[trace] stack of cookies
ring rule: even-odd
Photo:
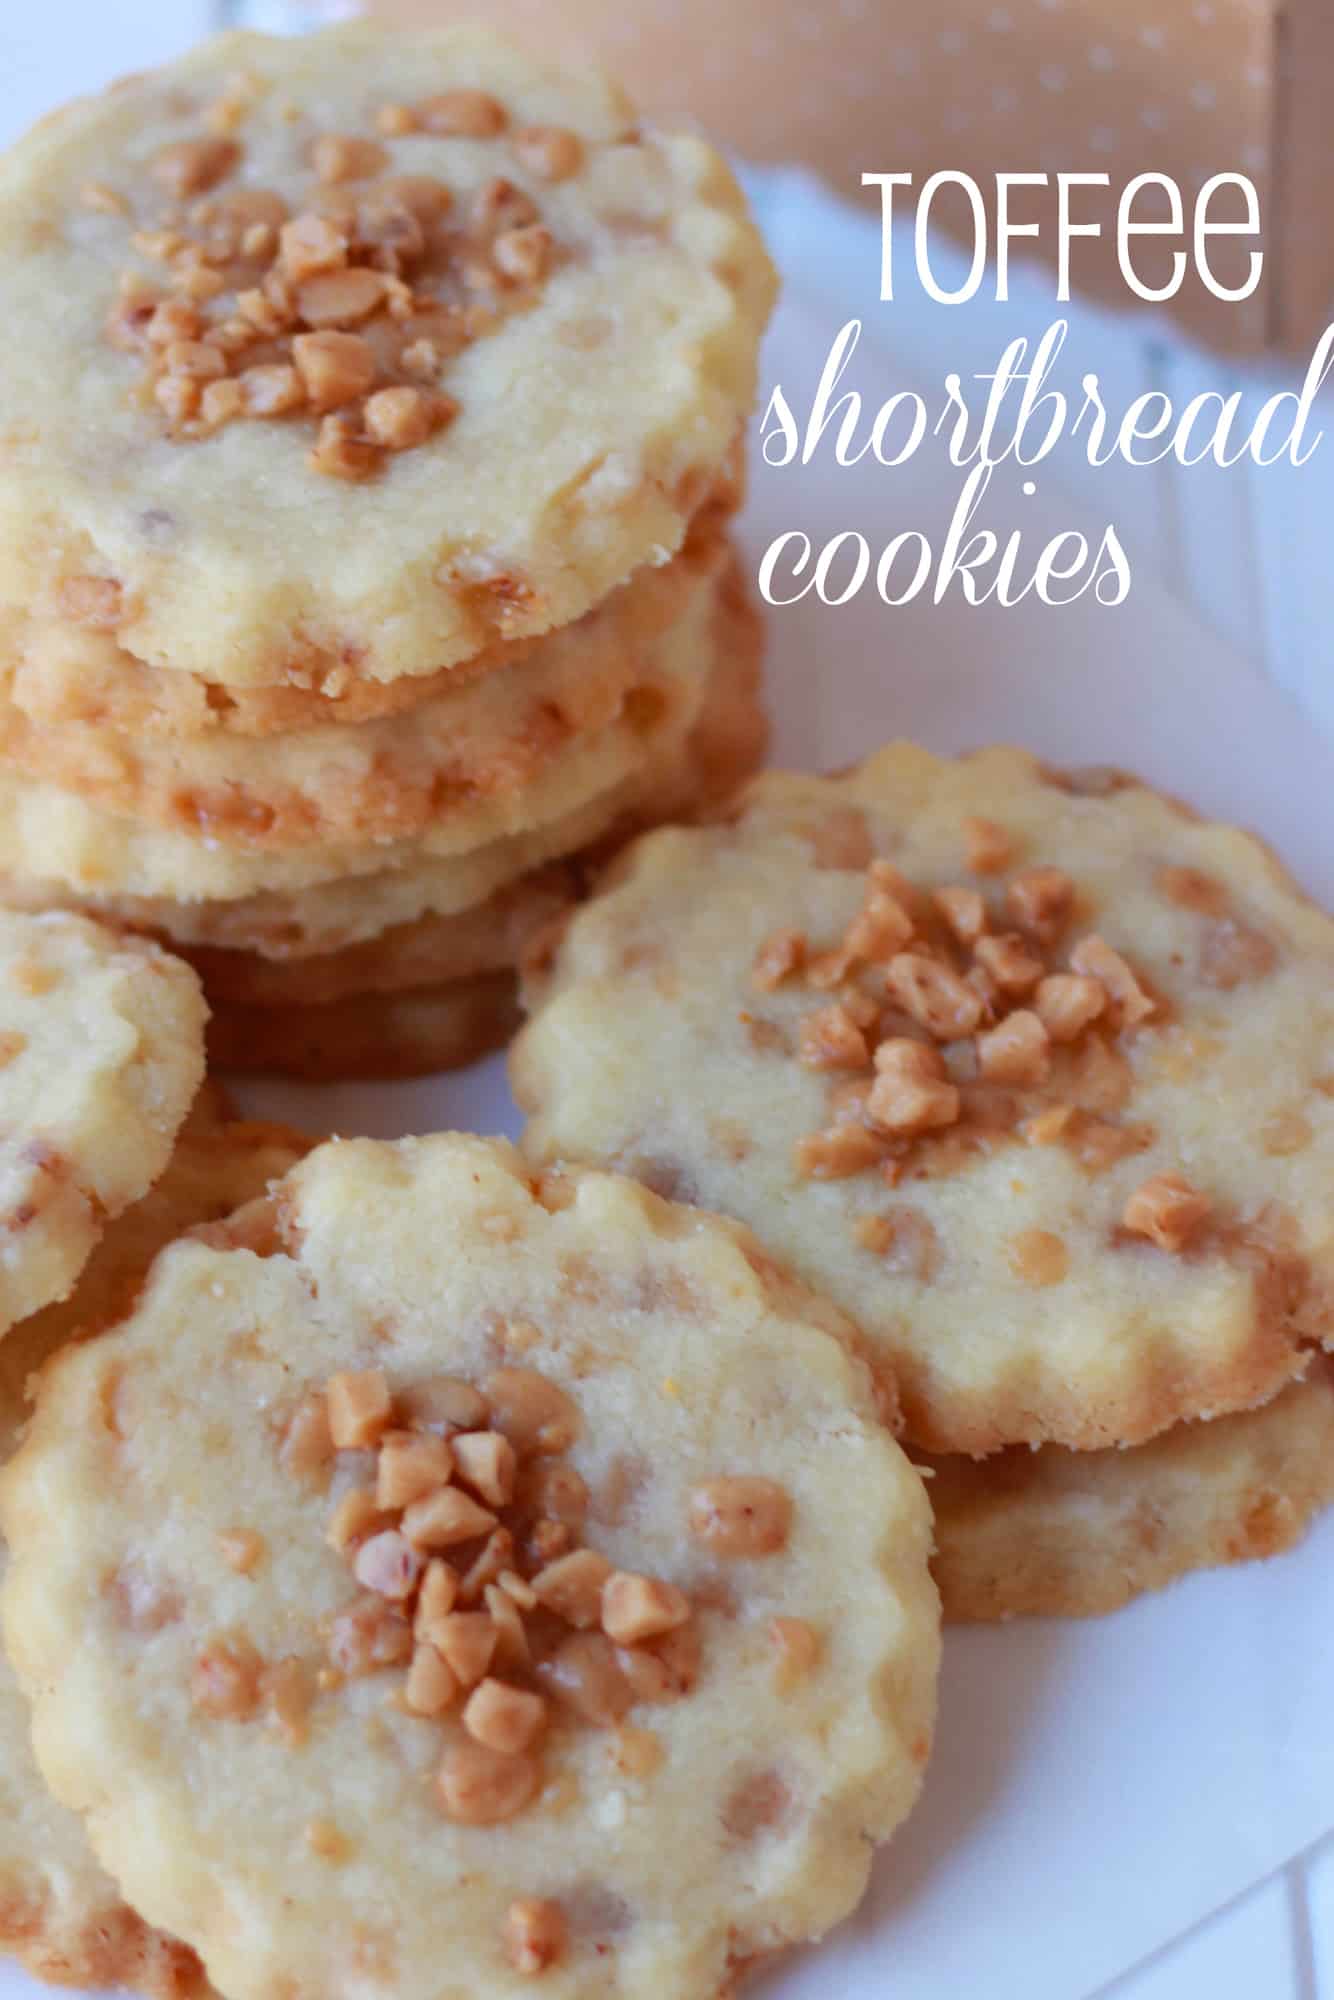
[[[586,867],[629,829],[691,812],[754,768],[763,748],[758,626],[726,535],[774,277],[731,175],[703,141],[646,133],[611,85],[542,68],[482,31],[457,29],[409,40],[354,26],[294,43],[235,36],[47,120],[0,166],[0,228],[12,337],[0,392],[0,809],[5,901],[19,907],[73,906],[166,940],[199,967],[212,1006],[215,1061],[320,1076],[438,1069],[496,1044],[514,1024],[514,967],[528,940],[581,891]]]
[[[533,1118],[524,1141],[534,1159],[607,1162],[664,1192],[737,1217],[857,1323],[868,1360],[903,1403],[903,1433],[928,1477],[936,1517],[936,1571],[947,1615],[960,1619],[1106,1611],[1193,1568],[1284,1549],[1334,1494],[1334,929],[1253,837],[1212,824],[1114,771],[1060,772],[1002,748],[950,761],[898,743],[842,778],[765,774],[710,827],[651,833],[622,860],[613,883],[575,914],[548,972],[529,983],[534,1015],[512,1055],[514,1091]]]

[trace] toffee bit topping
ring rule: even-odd
[[[457,136],[477,139],[492,138],[504,131],[508,123],[507,114],[498,100],[487,93],[473,89],[459,89],[437,95],[417,105],[413,113],[415,129],[439,135]]]
[[[576,1716],[596,1728],[614,1728],[638,1700],[668,1699],[650,1690],[637,1694],[628,1669],[621,1661],[641,1656],[629,1653],[621,1656],[601,1632],[574,1633],[538,1664],[537,1676],[552,1697]]]
[[[802,968],[806,955],[806,938],[800,930],[783,928],[772,932],[760,946],[752,967],[752,982],[760,991],[773,991]]]
[[[393,1606],[382,1598],[368,1595],[361,1598],[334,1619],[330,1631],[328,1650],[330,1664],[338,1674],[351,1679],[403,1664],[411,1658],[413,1647],[411,1626],[401,1608]]]
[[[242,149],[233,141],[222,135],[176,142],[163,147],[154,157],[150,170],[154,179],[176,200],[203,193],[229,175],[239,163]]]
[[[877,1073],[866,1100],[866,1118],[873,1124],[891,1133],[915,1133],[953,1124],[958,1120],[960,1101],[958,1089],[946,1080],[945,1062],[935,1048],[906,1038],[890,1038],[877,1045],[873,1061]]]
[[[326,1529],[326,1542],[341,1553],[371,1534],[388,1525],[389,1515],[381,1513],[374,1492],[369,1488],[354,1488],[345,1494],[336,1507]]]
[[[429,1562],[423,1577],[417,1605],[415,1630],[419,1636],[432,1637],[432,1628],[452,1612],[458,1599],[459,1585],[457,1573],[445,1559],[437,1558]]]
[[[296,1478],[313,1483],[326,1476],[336,1450],[331,1429],[327,1395],[317,1392],[312,1392],[304,1397],[287,1425],[282,1444],[282,1458],[285,1469]]]
[[[458,1612],[428,1626],[427,1639],[440,1653],[463,1688],[476,1686],[488,1673],[497,1648],[498,1629],[489,1614]]]
[[[299,284],[295,296],[296,310],[310,328],[347,328],[367,319],[385,302],[388,282],[380,272],[364,268],[348,268],[317,273]]]
[[[451,358],[534,304],[563,251],[534,196],[499,172],[484,181],[468,215],[454,223],[455,190],[431,173],[399,173],[388,140],[426,134],[494,145],[497,165],[514,161],[537,184],[565,182],[582,171],[588,147],[576,134],[556,126],[530,126],[512,134],[505,106],[487,92],[460,88],[414,104],[383,104],[373,120],[378,134],[323,132],[307,148],[308,189],[290,205],[272,189],[238,185],[248,102],[221,100],[202,113],[204,131],[161,148],[129,191],[89,182],[79,199],[123,229],[128,250],[154,267],[151,283],[133,266],[125,272],[103,329],[108,342],[142,364],[139,406],[159,412],[170,438],[203,440],[242,418],[307,429],[307,464],[325,476],[354,482],[375,477],[396,454],[426,446],[458,413],[439,381]],[[309,347],[314,335],[358,339],[360,347]]]
[[[1050,1037],[1039,1016],[1030,1010],[1020,1009],[1012,1013],[995,1028],[979,1036],[976,1044],[979,1074],[988,1081],[1032,1085],[1042,1083],[1048,1075]]]
[[[496,1516],[459,1489],[442,1487],[406,1508],[403,1518],[404,1533],[414,1545],[426,1549],[448,1549],[467,1543],[489,1533],[496,1525]]]
[[[345,332],[327,330],[298,335],[291,345],[296,371],[310,406],[317,413],[327,412],[353,402],[370,388],[376,377],[376,363],[373,351],[361,336]]]
[[[956,940],[961,944],[976,946],[988,925],[988,915],[984,899],[978,891],[960,886],[951,886],[934,892],[932,899]]]
[[[1208,1197],[1198,1191],[1179,1173],[1163,1173],[1149,1178],[1129,1197],[1121,1221],[1128,1232],[1145,1237],[1162,1249],[1176,1253],[1183,1251],[1210,1215],[1212,1206]]]
[[[463,1726],[474,1739],[487,1747],[512,1756],[528,1750],[540,1737],[546,1726],[547,1709],[543,1697],[508,1685],[502,1681],[488,1677],[478,1684],[464,1708],[462,1715]]]
[[[501,232],[496,238],[492,250],[493,261],[504,277],[514,284],[535,286],[546,273],[549,266],[554,242],[551,232],[540,224],[534,223]]]
[[[480,1385],[490,1407],[494,1428],[508,1438],[519,1452],[560,1455],[569,1450],[581,1434],[580,1413],[569,1397],[536,1370],[509,1368],[495,1371]]]
[[[1036,990],[1035,1009],[1051,1040],[1063,1044],[1075,1041],[1107,1008],[1109,996],[1106,988],[1095,978],[1078,975],[1057,973],[1041,979]]]
[[[472,1825],[492,1825],[512,1819],[534,1800],[542,1784],[542,1767],[537,1757],[508,1753],[462,1736],[449,1743],[437,1777],[437,1796],[445,1816],[457,1822]]]
[[[567,181],[579,172],[584,162],[584,146],[578,136],[567,129],[553,126],[529,126],[514,134],[513,145],[516,156],[524,167],[538,178],[551,182]]]
[[[444,1658],[430,1642],[419,1642],[415,1648],[404,1691],[405,1702],[412,1712],[428,1717],[434,1717],[444,1713],[455,1704],[461,1694],[461,1684]]]
[[[823,1180],[849,1178],[878,1163],[883,1156],[883,1147],[876,1135],[868,1129],[849,1124],[826,1131],[809,1135],[797,1142],[795,1162],[798,1173],[804,1178]]]
[[[1021,938],[1013,933],[996,936],[980,937],[973,948],[976,961],[986,972],[993,987],[1008,995],[1021,995],[1029,993],[1037,986],[1045,971],[1044,962],[1027,950]]]
[[[248,1720],[256,1714],[261,1704],[263,1681],[263,1661],[247,1638],[239,1637],[233,1640],[217,1640],[197,1657],[191,1677],[191,1694],[193,1705],[200,1713],[213,1719]]]
[[[488,1506],[498,1508],[506,1506],[513,1499],[517,1469],[517,1455],[509,1440],[497,1432],[459,1434],[452,1442],[452,1458],[459,1478],[473,1489]]]
[[[847,1009],[837,1003],[804,1018],[801,1024],[799,1058],[804,1066],[816,1069],[860,1069],[867,1063],[869,1052],[864,1034]]]
[[[1091,934],[1078,942],[1070,954],[1071,968],[1075,973],[1096,979],[1101,983],[1123,1026],[1133,1026],[1150,1017],[1156,1010],[1156,1003],[1144,990],[1125,958],[1109,946],[1100,935]]]
[[[886,989],[903,1010],[937,1040],[952,1041],[973,1033],[982,1022],[983,1001],[965,979],[946,964],[921,952],[903,952],[892,957],[886,976]]]
[[[532,1580],[532,1588],[539,1602],[580,1631],[598,1624],[601,1614],[603,1588],[613,1574],[612,1565],[592,1550],[583,1549],[563,1557],[543,1568]]]
[[[863,901],[841,936],[826,944],[794,929],[771,932],[752,965],[752,983],[766,990],[788,983],[831,998],[800,1021],[797,1055],[804,1068],[830,1073],[824,1126],[795,1142],[793,1168],[801,1179],[834,1180],[876,1171],[888,1186],[955,1173],[1007,1143],[1061,1144],[1090,1178],[1153,1142],[1152,1128],[1096,1115],[1122,1112],[1134,1091],[1135,1073],[1117,1038],[1139,1031],[1162,1010],[1127,958],[1097,933],[1063,942],[1079,900],[1073,880],[1061,869],[1034,865],[988,891],[956,883],[923,891],[881,858],[865,858]],[[975,873],[996,873],[1010,865],[1015,843],[990,821],[964,822],[965,847]],[[861,1248],[916,1276],[930,1275],[900,1254],[898,1226],[872,1212],[852,1218],[852,1237]],[[773,1022],[774,1046],[792,1054],[788,1028]],[[1035,1276],[1012,1257],[1012,1267],[1029,1282],[1052,1282]]]
[[[559,1961],[565,1952],[568,1940],[568,1927],[560,1906],[553,1901],[525,1898],[511,1902],[504,1925],[504,1949],[510,1964],[524,1977],[538,1977]]]
[[[399,386],[379,390],[367,399],[364,412],[366,431],[373,442],[389,452],[405,451],[420,445],[457,414],[458,405],[447,395],[411,386]]]
[[[411,1595],[419,1580],[424,1564],[417,1550],[403,1535],[393,1530],[386,1530],[359,1544],[353,1566],[357,1581],[365,1588],[389,1599],[402,1601]]]
[[[1006,891],[1006,910],[1016,924],[1046,945],[1052,944],[1066,926],[1074,905],[1074,885],[1069,876],[1055,867],[1033,867],[1011,878]]]
[[[625,1572],[616,1572],[607,1578],[602,1588],[601,1611],[603,1629],[615,1644],[630,1646],[660,1636],[688,1622],[692,1612],[689,1601],[680,1589],[652,1578]]]
[[[388,156],[384,148],[374,141],[363,138],[326,134],[317,139],[311,149],[311,164],[320,181],[328,184],[367,179],[383,170],[388,165]]]
[[[964,820],[963,827],[966,864],[970,871],[976,874],[988,875],[1003,872],[1010,864],[1013,857],[1013,845],[1010,837],[1003,828],[989,819],[972,816]]]
[[[347,482],[356,483],[371,477],[379,470],[380,460],[377,446],[362,432],[356,417],[339,412],[322,417],[316,440],[308,461],[313,469]]]
[[[360,1450],[377,1445],[389,1425],[392,1407],[386,1378],[380,1370],[359,1373],[340,1373],[331,1378],[325,1392],[330,1437],[336,1450]]]
[[[382,1510],[404,1509],[449,1482],[452,1475],[454,1460],[447,1440],[432,1434],[421,1436],[410,1431],[386,1433],[378,1457],[375,1505]]]
[[[394,1390],[381,1370],[342,1373],[303,1399],[282,1443],[283,1464],[297,1478],[337,1476],[324,1539],[345,1561],[360,1592],[327,1626],[328,1667],[314,1680],[301,1665],[300,1733],[315,1689],[334,1692],[349,1680],[390,1671],[403,1676],[394,1698],[409,1714],[438,1723],[447,1738],[435,1785],[441,1812],[462,1824],[493,1825],[520,1813],[543,1787],[542,1748],[555,1705],[564,1726],[615,1727],[635,1704],[682,1700],[699,1675],[700,1647],[690,1600],[681,1589],[655,1576],[616,1569],[599,1551],[575,1545],[591,1503],[587,1485],[562,1456],[582,1433],[582,1414],[566,1392],[533,1368],[501,1368],[477,1385],[445,1376]],[[219,1641],[196,1663],[195,1702],[206,1713],[250,1718],[278,1684],[241,1642]],[[773,1499],[750,1528],[731,1524],[738,1545],[773,1538]]]

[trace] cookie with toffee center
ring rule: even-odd
[[[61,912],[37,915],[0,911],[0,1333],[69,1293],[108,1222],[141,1197],[163,1169],[203,1076],[205,1005],[195,972],[148,941],[124,937],[84,918]]]
[[[1139,1447],[1076,1453],[1058,1446],[1013,1448],[979,1461],[956,1456],[914,1455],[928,1475],[937,1536],[933,1567],[948,1621],[989,1622],[1020,1616],[1084,1616],[1110,1612],[1195,1570],[1271,1557],[1295,1546],[1320,1512],[1334,1503],[1334,1360],[1320,1354],[1307,1375],[1260,1408],[1203,1423],[1181,1424]]]
[[[0,163],[0,233],[11,340],[0,396],[0,602],[113,638],[128,661],[189,673],[215,685],[312,689],[436,674],[496,646],[576,620],[641,567],[675,551],[719,478],[754,396],[757,346],[773,300],[775,277],[733,177],[704,140],[643,130],[624,96],[592,70],[558,71],[481,28],[452,26],[410,37],[356,23],[301,38],[230,35],[44,120]]]
[[[862,1894],[873,1849],[911,1809],[930,1744],[938,1654],[938,1601],[929,1575],[930,1509],[838,1313],[783,1274],[743,1230],[597,1172],[535,1178],[503,1142],[441,1137],[321,1146],[263,1203],[164,1255],[132,1319],[48,1370],[27,1444],[3,1477],[3,1520],[13,1553],[3,1613],[17,1673],[34,1698],[36,1754],[57,1795],[85,1815],[94,1847],[147,1917],[196,1947],[220,1991],[247,2000],[284,1986],[333,1991],[355,1963],[368,1983],[413,2000],[452,1991],[517,1997],[537,1972],[557,2000],[609,1983],[628,2000],[692,2000],[726,1991],[742,1965],[827,1930]],[[172,1413],[208,1408],[207,1432]]]
[[[33,1974],[56,1983],[95,1988],[131,1988],[162,2000],[180,2000],[207,1992],[201,1966],[192,1951],[143,1922],[94,1858],[78,1816],[54,1802],[38,1771],[31,1749],[29,1712],[6,1658],[0,1655],[0,1949],[17,1957]],[[154,1256],[164,1245],[189,1229],[221,1218],[264,1192],[270,1180],[284,1174],[312,1143],[280,1127],[231,1120],[206,1090],[192,1109],[165,1172],[154,1188],[107,1229],[68,1300],[48,1307],[13,1330],[0,1348],[0,1454],[11,1455],[29,1413],[28,1384],[65,1343],[98,1335],[132,1310]],[[0,1574],[7,1557],[0,1544]]]
[[[1334,1007],[1334,928],[1253,838],[1204,821],[1133,781],[1059,775],[1019,751],[994,749],[952,761],[897,743],[843,777],[762,776],[713,827],[658,832],[635,844],[569,926],[549,974],[531,985],[532,1020],[513,1051],[513,1088],[532,1118],[524,1143],[534,1158],[609,1162],[669,1192],[739,1216],[854,1318],[901,1392],[909,1438],[930,1449],[981,1455],[1009,1444],[1054,1442],[1081,1449],[1140,1442],[1182,1421],[1256,1406],[1304,1371],[1312,1347],[1334,1338]]]

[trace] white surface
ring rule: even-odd
[[[873,1903],[844,1938],[756,1989],[764,2000],[1009,2000],[1079,2000],[1114,1979],[1117,2000],[1334,2000],[1334,1840],[1318,1838],[1334,1821],[1334,1522],[1298,1553],[1264,1568],[1197,1579],[1106,1622],[951,1635],[939,1748],[924,1809],[880,1864]],[[1110,498],[1113,476],[1064,463],[1062,479],[1099,522],[1114,513],[1136,562],[1136,589],[1123,611],[887,612],[872,600],[841,612],[793,609],[773,617],[773,676],[783,756],[812,765],[852,755],[896,729],[945,745],[1007,735],[1082,761],[1122,761],[1271,834],[1317,891],[1334,902],[1334,763],[1315,735],[1245,660],[1299,694],[1310,716],[1334,724],[1328,524],[1334,516],[1334,441],[1300,474],[1121,474],[1122,497]],[[1013,330],[1039,330],[1049,316],[1040,288],[1014,305],[947,314],[907,298],[892,310],[873,305],[863,230],[825,218],[813,233],[801,185],[781,177],[761,190],[768,225],[794,285],[768,370],[810,365],[847,311],[862,311],[885,347],[885,388],[937,383],[946,366],[989,366]],[[209,11],[202,0],[52,0],[39,9],[0,5],[0,137],[64,96],[191,40]],[[748,525],[753,546],[779,527],[849,524],[926,525],[953,497],[922,459],[908,475],[838,473],[836,494],[760,470]],[[1143,388],[1234,387],[1239,372],[1192,353],[1157,325],[1075,309],[1080,367],[1096,367],[1123,402]],[[446,1122],[486,1129],[501,1122],[497,1063],[425,1090],[411,1085],[339,1093],[341,1129],[388,1132]],[[327,1096],[270,1092],[314,1123],[328,1116]],[[1057,526],[1070,526],[1072,509],[1044,476],[1039,500]],[[15,1972],[2,1973],[0,2000],[36,1992]]]

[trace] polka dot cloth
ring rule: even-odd
[[[1319,105],[1288,104],[1277,61],[1277,0],[915,0],[635,0],[489,0],[487,18],[567,54],[594,54],[619,73],[651,116],[668,122],[701,124],[749,160],[803,162],[858,197],[862,170],[910,170],[920,182],[940,167],[968,172],[985,187],[996,171],[1106,171],[1113,189],[1080,193],[1078,216],[1104,225],[1101,244],[1077,247],[1072,271],[1078,287],[1130,305],[1108,240],[1118,188],[1149,167],[1175,178],[1189,207],[1202,182],[1219,170],[1243,170],[1256,182],[1271,254],[1262,290],[1242,305],[1220,305],[1191,274],[1176,305],[1183,319],[1223,348],[1253,350],[1273,331],[1296,343],[1313,341],[1334,275],[1334,230],[1310,201],[1277,203],[1280,185],[1307,186],[1288,165],[1295,151],[1315,153],[1326,185],[1334,172],[1329,122]],[[1325,0],[1283,0],[1293,48],[1311,40],[1311,59],[1283,65],[1287,76],[1328,77],[1334,60],[1334,11]],[[1210,244],[1220,282],[1237,286],[1248,271],[1251,240],[1219,237]],[[371,0],[390,19],[440,18],[454,0]],[[1055,191],[1021,199],[1015,217],[1055,224]],[[1160,283],[1168,250],[1146,238],[1139,247],[1145,281]],[[1273,295],[1280,268],[1294,304]],[[967,216],[962,199],[949,220]]]

